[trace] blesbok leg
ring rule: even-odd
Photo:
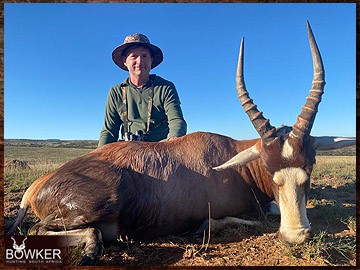
[[[196,238],[197,237],[202,237],[204,232],[209,230],[210,227],[210,233],[216,233],[228,227],[239,225],[257,226],[261,226],[262,223],[258,221],[254,221],[242,219],[234,217],[225,217],[227,218],[217,220],[212,218],[206,220],[195,233]]]
[[[63,236],[60,243],[61,247],[75,247],[79,246],[83,248],[82,254],[83,256],[81,264],[90,264],[98,257],[102,255],[104,251],[103,245],[102,234],[100,230],[96,228],[90,227],[75,229],[73,228],[78,227],[77,223],[66,226],[65,222],[61,225],[59,219],[55,219],[54,214],[47,217],[47,218],[39,222],[32,227],[29,232],[30,235],[46,235]],[[60,226],[62,230],[58,230]]]

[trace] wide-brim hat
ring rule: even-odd
[[[122,60],[122,57],[125,50],[129,47],[135,45],[142,45],[149,48],[151,51],[152,56],[153,60],[151,68],[154,68],[160,64],[163,60],[163,54],[160,48],[150,43],[149,39],[144,35],[137,33],[133,34],[126,37],[123,44],[114,49],[112,53],[112,58],[116,65],[120,67],[122,69],[128,71],[128,69],[124,64]]]

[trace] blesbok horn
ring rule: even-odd
[[[271,125],[269,120],[264,117],[262,112],[258,110],[256,105],[255,105],[250,97],[245,85],[244,78],[243,68],[243,64],[244,36],[241,41],[236,77],[236,85],[238,97],[245,111],[253,125],[263,141],[267,144],[273,140],[276,135],[276,128]]]
[[[321,97],[324,93],[325,77],[324,69],[322,59],[318,48],[312,31],[309,23],[307,20],[307,26],[310,46],[311,50],[313,65],[313,76],[312,87],[310,90],[309,96],[306,99],[306,104],[302,107],[302,111],[297,118],[297,122],[293,125],[293,129],[288,136],[295,137],[301,139],[305,136],[310,135],[311,130],[318,110],[318,106],[321,101]]]

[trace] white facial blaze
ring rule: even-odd
[[[287,139],[284,144],[283,147],[282,152],[282,156],[287,159],[291,159],[293,156],[293,147],[289,144],[288,139]]]
[[[279,206],[281,214],[280,234],[285,241],[290,243],[297,244],[304,242],[310,232],[310,225],[306,213],[306,202],[305,191],[303,185],[306,181],[308,177],[304,170],[300,168],[285,168],[275,173],[273,180],[279,187]]]

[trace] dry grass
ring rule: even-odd
[[[356,156],[316,156],[316,163],[312,175],[313,184],[338,186],[353,182],[356,178],[356,172],[355,168],[356,160]]]
[[[82,155],[92,150],[91,149],[69,148],[58,148],[40,147],[18,146],[6,146],[5,144],[4,151],[5,163],[11,160],[16,159],[26,161],[29,165],[38,166],[42,166],[50,164],[62,164]]]

